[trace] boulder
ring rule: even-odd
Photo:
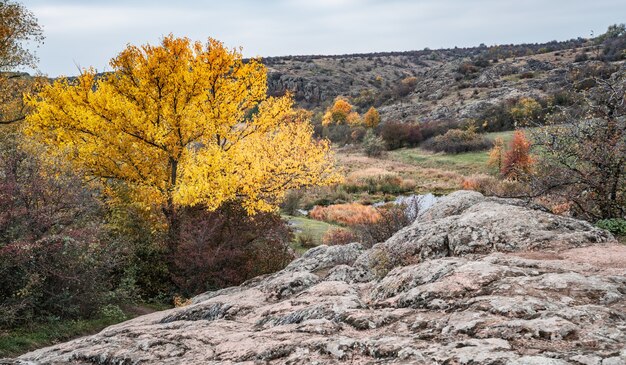
[[[34,351],[0,364],[334,364],[349,362],[355,364],[626,364],[626,247],[614,241],[611,235],[584,222],[553,215],[519,200],[489,198],[474,192],[457,192],[439,201],[412,224],[385,242],[366,250],[359,244],[314,248],[280,272],[251,280],[240,286],[200,295],[188,306],[150,314],[107,328],[100,333]]]

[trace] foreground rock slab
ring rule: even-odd
[[[365,250],[359,243],[332,247],[322,246],[312,249],[281,272],[252,280],[240,286],[197,296],[189,306],[151,314],[110,327],[97,334],[32,352],[3,363],[26,364],[444,364],[626,364],[626,246],[620,245],[607,233],[584,222],[557,216],[529,207],[523,201],[488,198],[474,192],[457,192],[440,201],[416,221],[386,242]]]

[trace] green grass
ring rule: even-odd
[[[296,232],[296,237],[300,234],[304,232],[310,234],[316,242],[317,244],[321,244],[322,238],[327,231],[332,228],[337,228],[339,226],[316,220],[311,219],[304,217],[300,217],[285,215],[282,216],[291,224],[300,232]],[[305,253],[308,249],[301,246],[295,242],[292,244],[292,248],[299,254]]]
[[[34,325],[28,328],[22,328],[11,330],[4,332],[0,332],[0,358],[5,357],[13,357],[32,350],[51,345],[85,335],[96,333],[108,326],[119,322],[119,320],[103,317],[87,320],[60,320],[47,323]]]
[[[502,138],[506,145],[510,142],[513,137],[514,131],[505,131],[503,132],[498,132],[486,133],[485,136],[490,139],[494,140],[497,138]]]
[[[485,173],[489,172],[487,165],[489,155],[489,151],[482,151],[454,154],[434,153],[418,148],[409,148],[407,149],[401,149],[390,152],[391,156],[397,160],[424,168],[435,168],[457,172],[467,176],[476,173]],[[493,140],[496,138],[502,138],[506,145],[512,138],[514,131],[507,131],[503,132],[485,133],[486,137]]]
[[[488,151],[483,151],[454,154],[432,153],[419,148],[412,148],[410,149],[401,149],[390,152],[391,156],[403,162],[415,165],[424,168],[436,168],[446,170],[455,171],[467,175],[474,173],[483,172],[487,171]]]
[[[79,337],[94,334],[109,326],[141,315],[160,310],[171,308],[171,306],[160,304],[144,304],[138,305],[124,305],[124,317],[113,318],[102,315],[96,318],[91,319],[71,320],[55,320],[45,323],[39,323],[26,327],[13,329],[4,331],[0,330],[0,358],[7,357],[14,357],[33,350],[73,339]]]

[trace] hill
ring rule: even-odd
[[[511,99],[523,97],[543,98],[560,93],[572,83],[572,75],[577,75],[577,82],[589,77],[599,69],[607,68],[604,72],[611,74],[618,71],[619,67],[605,65],[606,61],[619,60],[614,54],[624,50],[607,50],[606,46],[593,41],[579,38],[568,41],[533,44],[486,46],[467,48],[327,56],[300,56],[272,57],[262,60],[268,68],[268,92],[273,95],[279,95],[289,91],[293,93],[297,102],[303,107],[320,111],[339,95],[348,97],[362,112],[371,106],[378,107],[383,120],[410,122],[451,119],[477,119],[490,107]]]

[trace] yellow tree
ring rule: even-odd
[[[353,107],[344,97],[339,96],[335,100],[332,106],[328,108],[322,120],[322,125],[327,126],[333,124],[346,124],[355,125],[360,124],[360,118],[359,114],[355,111],[353,111]]]
[[[363,120],[363,124],[368,128],[376,128],[380,122],[381,120],[379,113],[374,107],[370,107],[370,108],[364,115]]]
[[[491,149],[489,153],[488,166],[495,168],[499,174],[502,169],[503,165],[503,158],[505,150],[504,147],[504,142],[502,138],[498,137],[494,141],[494,145],[492,149]]]
[[[288,189],[335,183],[338,179],[328,141],[315,141],[306,114],[293,110],[291,97],[271,98],[266,97],[266,68],[257,60],[243,61],[240,51],[226,49],[222,43],[212,39],[205,44],[169,35],[159,45],[129,46],[110,62],[113,72],[99,77],[93,70],[85,70],[76,81],[59,80],[28,100],[34,111],[27,118],[27,133],[49,146],[51,153],[61,154],[88,175],[101,181],[108,187],[121,181],[132,190],[134,199],[146,208],[159,207],[165,214],[171,233],[178,226],[177,211],[181,205],[202,205],[214,210],[227,201],[238,200],[249,212],[273,210]]]

